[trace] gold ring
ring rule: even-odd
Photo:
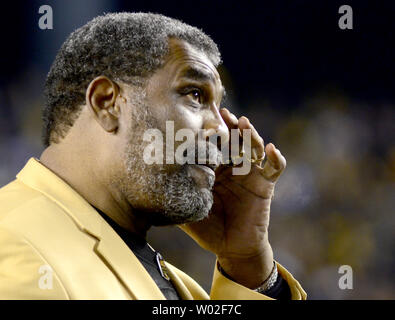
[[[257,159],[249,159],[250,162],[254,164],[259,164],[266,158],[264,157]]]
[[[244,159],[244,156],[240,156],[241,155],[237,156],[231,156],[229,160],[224,163],[226,165],[230,166],[235,167],[241,163],[235,165],[236,160],[240,159]],[[246,159],[251,162],[249,163],[256,164],[260,165],[265,159],[265,153],[262,158],[257,159]]]

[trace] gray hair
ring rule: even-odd
[[[79,115],[85,99],[85,92],[89,84],[95,77],[102,75],[141,87],[145,80],[163,65],[164,59],[169,50],[168,39],[172,37],[185,41],[205,53],[214,65],[218,66],[221,62],[220,54],[217,46],[212,39],[200,30],[177,20],[159,14],[145,13],[128,13],[112,13],[97,17],[75,31],[69,36],[60,49],[51,67],[46,80],[44,93],[45,99],[45,104],[43,112],[43,142],[46,147],[51,143],[57,143],[67,132]]]

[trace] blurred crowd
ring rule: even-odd
[[[395,299],[394,271],[395,267],[395,224],[394,213],[395,151],[393,123],[395,118],[395,105],[387,102],[354,100],[337,88],[323,88],[294,105],[285,106],[278,102],[255,95],[241,107],[231,95],[227,106],[239,116],[246,114],[267,142],[273,142],[287,158],[287,168],[277,185],[271,215],[270,238],[276,260],[285,266],[299,280],[311,299]],[[39,157],[43,149],[41,142],[41,129],[42,87],[46,72],[37,70],[30,70],[16,80],[0,88],[0,186],[14,179],[15,175],[31,156]],[[166,259],[191,275],[209,291],[215,258],[212,254],[203,250],[176,227],[153,228],[149,236],[152,246],[163,254]],[[353,290],[341,290],[337,284],[342,275],[338,271],[341,265],[350,265],[353,271]]]

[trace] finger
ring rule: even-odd
[[[254,127],[249,120],[249,119],[243,116],[239,120],[239,128],[243,133],[243,129],[250,129],[251,131],[251,140],[250,145],[246,140],[245,145],[245,147],[249,147],[251,151],[251,158],[254,159],[259,159],[263,158],[265,153],[264,142],[263,138],[262,138]]]
[[[267,159],[264,165],[261,173],[267,180],[275,182],[284,170],[286,166],[286,160],[285,158],[277,148],[271,143],[269,143],[266,147],[265,152],[266,150],[266,159]]]
[[[229,150],[238,150],[237,155],[239,155],[242,147],[242,138],[241,133],[238,127],[239,120],[238,120],[236,116],[227,109],[223,107],[220,111],[220,113],[229,130],[231,134],[230,133],[229,146],[228,144]],[[238,139],[234,140],[234,136],[231,132],[235,130],[237,130],[236,137],[237,135]]]
[[[248,179],[243,176],[237,176],[229,175],[231,176],[224,177],[217,182],[216,180],[216,185],[222,185],[228,188],[233,189],[236,194],[241,195],[242,198],[245,198],[247,192],[263,199],[271,199],[273,192],[274,188],[274,184],[270,180],[270,185],[267,184],[269,182],[263,183],[259,180],[254,179],[254,181]],[[251,172],[253,175],[256,170],[259,177],[261,168],[255,166],[251,168]],[[264,177],[261,178],[264,179]]]
[[[227,109],[225,108],[221,108],[220,113],[224,121],[228,127],[230,131],[230,129],[234,129],[238,128],[238,121],[237,117],[233,114]]]

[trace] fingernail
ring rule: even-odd
[[[233,121],[238,122],[238,120],[236,116],[234,114],[230,113],[230,116]]]

